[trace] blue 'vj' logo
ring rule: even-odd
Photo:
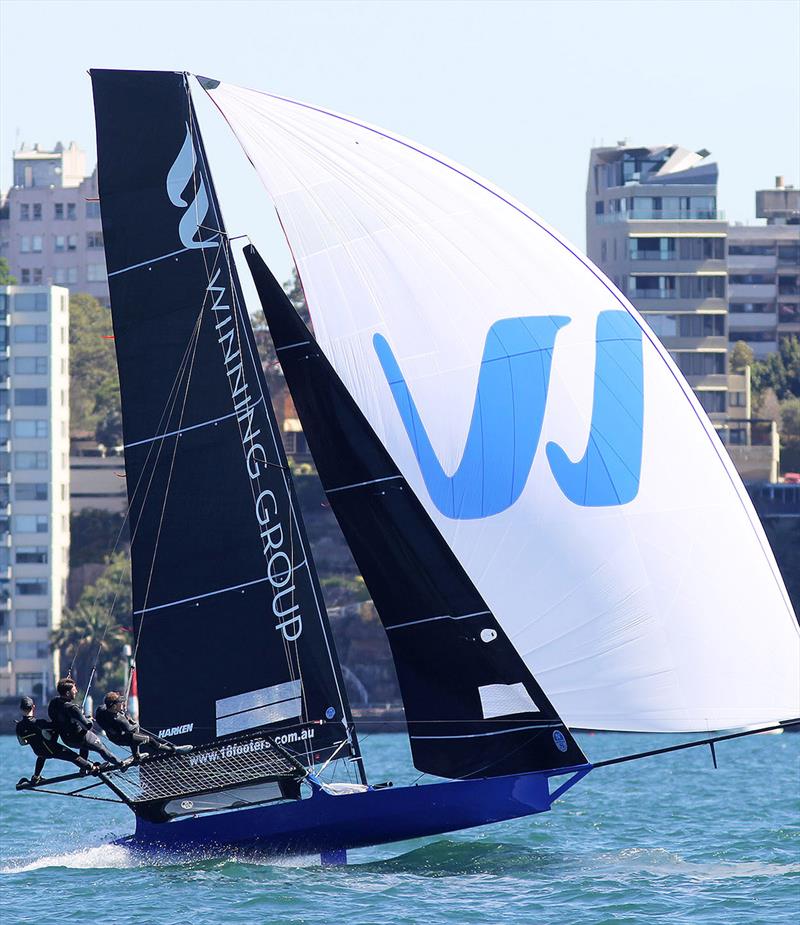
[[[551,363],[556,334],[570,319],[561,315],[502,319],[491,326],[486,339],[470,427],[462,459],[453,475],[446,476],[434,451],[402,373],[387,340],[377,333],[372,340],[421,470],[428,491],[439,512],[453,519],[480,519],[504,511],[518,499],[526,483],[539,442],[550,379]],[[620,505],[632,501],[638,492],[642,451],[643,397],[642,331],[628,311],[601,311],[596,326],[596,360],[592,420],[586,449],[581,459],[573,463],[558,444],[551,442],[545,447],[550,468],[563,494],[573,503],[587,507]]]

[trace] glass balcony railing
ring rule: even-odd
[[[665,220],[685,220],[689,221],[704,220],[715,220],[720,221],[725,219],[725,212],[721,210],[634,210],[594,215],[598,224],[634,221]]]

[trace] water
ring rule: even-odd
[[[719,770],[714,771],[706,748],[594,771],[547,814],[447,836],[353,852],[348,868],[320,868],[318,858],[259,859],[231,852],[213,858],[179,857],[154,862],[109,843],[132,830],[132,816],[123,807],[12,791],[15,780],[31,772],[31,754],[6,735],[0,738],[0,894],[4,925],[109,921],[119,925],[261,925],[341,922],[350,925],[467,925],[471,923],[562,923],[568,925],[613,923],[755,925],[797,924],[800,907],[800,734],[760,735],[718,745]],[[363,745],[371,778],[410,782],[417,775],[411,768],[406,738],[399,735],[372,735]],[[587,753],[595,760],[667,744],[665,737],[605,734],[579,736]]]

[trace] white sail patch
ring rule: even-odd
[[[216,736],[227,735],[245,730],[300,717],[302,710],[302,691],[300,679],[216,700]]]
[[[514,684],[492,684],[479,687],[483,718],[486,719],[523,713],[539,712],[539,708],[530,696],[523,683],[519,682]]]

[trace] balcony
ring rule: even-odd
[[[775,283],[767,284],[738,284],[729,282],[728,289],[729,299],[734,300],[761,302],[773,301],[777,295],[777,286]]]
[[[727,263],[729,270],[750,271],[775,270],[777,267],[777,257],[774,255],[732,255],[728,254]]]
[[[649,210],[647,211],[627,211],[611,213],[596,214],[595,219],[597,224],[606,224],[636,221],[661,221],[665,220],[686,221],[725,221],[725,210],[700,210],[696,211],[682,210]]]

